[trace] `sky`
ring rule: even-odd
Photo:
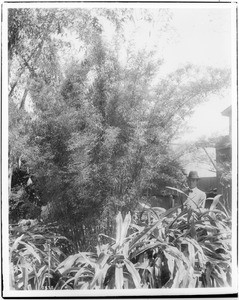
[[[224,68],[231,68],[231,14],[230,9],[179,9],[172,9],[173,16],[172,23],[176,31],[176,37],[163,49],[164,65],[165,70],[173,70],[187,62],[202,66],[208,66]],[[229,129],[228,118],[221,115],[221,112],[231,104],[231,94],[229,90],[221,97],[211,97],[207,102],[202,104],[195,108],[195,112],[188,120],[188,126],[191,128],[180,138],[183,140],[194,140],[202,136],[209,137],[216,134],[227,134]]]
[[[176,7],[168,9],[171,15],[170,28],[163,33],[161,35],[158,45],[159,56],[163,59],[163,63],[160,68],[160,72],[163,76],[174,71],[187,63],[191,63],[200,66],[209,66],[217,68],[231,68],[231,42],[232,38],[231,25],[231,9],[217,6],[213,8],[192,8],[192,5],[187,8]],[[221,112],[231,104],[231,91],[227,90],[222,96],[211,96],[206,103],[203,103],[195,107],[194,113],[191,117],[186,119],[189,127],[186,133],[180,136],[180,141],[193,141],[203,136],[208,137],[215,135],[227,135],[229,128],[228,118],[221,115]],[[126,34],[128,40],[134,40],[137,48],[152,47],[157,37],[157,30],[165,20],[155,11],[155,18],[151,28],[140,23],[140,14],[136,15],[138,30],[135,32],[133,28],[127,27]]]
[[[176,31],[176,37],[169,47],[168,45],[166,51],[164,54],[165,58],[165,62],[167,62],[167,68],[172,67],[172,68],[180,63],[189,62],[202,65],[209,65],[221,67],[228,66],[229,68],[231,61],[231,32],[230,9],[208,9],[204,8],[190,9],[182,9],[178,8],[171,10],[173,14],[172,23]],[[177,51],[177,55],[175,55],[175,50]]]
[[[190,63],[200,66],[209,66],[217,68],[227,68],[231,69],[232,58],[231,51],[232,36],[231,27],[231,12],[229,8],[224,9],[188,8],[177,8],[169,10],[172,14],[171,25],[174,31],[165,40],[160,49],[164,62],[161,68],[161,73],[166,74],[172,72],[185,64]],[[195,107],[194,112],[191,116],[186,119],[188,129],[175,140],[176,143],[181,144],[193,142],[202,137],[209,137],[229,134],[229,121],[227,117],[222,116],[221,112],[231,105],[232,101],[232,94],[230,89],[220,96],[210,96],[207,101]],[[213,169],[210,162],[207,164],[208,159],[206,156],[204,165],[195,159],[183,162],[186,173],[193,169],[198,170],[199,176],[206,177],[214,177],[216,173],[209,170]],[[208,151],[213,159],[215,159],[215,149],[211,147]],[[143,43],[142,38],[142,31],[141,34],[141,42],[139,38],[138,44]]]

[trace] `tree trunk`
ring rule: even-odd
[[[12,94],[20,79],[20,78],[25,71],[27,67],[32,74],[32,70],[33,71],[29,65],[30,62],[33,57],[33,66],[41,55],[42,48],[44,43],[44,36],[43,38],[39,44],[37,46],[32,52],[30,56],[29,56],[27,60],[26,61],[23,57],[22,59],[24,60],[24,65],[21,69],[18,75],[16,80],[15,81],[12,86],[8,96],[10,97]],[[35,54],[35,58],[34,56]]]
[[[25,103],[28,91],[28,89],[26,86],[24,93],[20,104],[19,109],[24,109],[25,107]],[[28,80],[27,85],[28,86],[30,80]]]

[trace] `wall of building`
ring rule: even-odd
[[[217,178],[216,176],[214,177],[201,177],[199,181],[198,182],[198,188],[200,189],[206,193],[210,192],[209,191],[214,189],[217,188],[218,184],[217,182]]]

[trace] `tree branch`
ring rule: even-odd
[[[12,95],[15,88],[20,79],[21,75],[24,73],[26,65],[27,66],[29,66],[29,63],[32,58],[39,48],[40,48],[41,51],[44,41],[42,40],[32,52],[30,56],[29,56],[27,60],[22,57],[21,57],[20,53],[19,55],[24,61],[24,66],[22,66],[18,76],[11,88],[10,92],[9,92],[8,96],[11,97],[11,95]],[[38,60],[39,55],[38,53],[37,58]],[[34,63],[36,60],[35,58]]]
[[[211,162],[214,167],[217,172],[218,170],[218,168],[214,162],[211,157],[208,153],[205,147],[202,147],[202,148],[205,152]]]

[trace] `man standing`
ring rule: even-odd
[[[204,208],[206,199],[206,195],[204,192],[197,188],[197,186],[199,178],[198,173],[195,171],[190,171],[188,176],[187,179],[188,184],[189,188],[188,192],[188,198],[186,202],[187,206],[193,209],[202,208]]]

